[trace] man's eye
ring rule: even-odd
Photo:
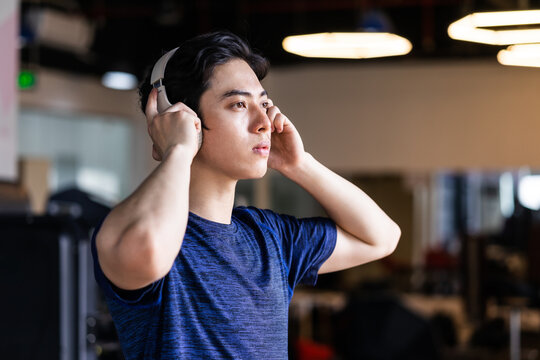
[[[235,103],[234,106],[236,108],[245,108],[246,106],[244,102],[237,102],[239,103]]]
[[[269,102],[265,102],[262,104],[263,108],[268,108],[270,106]]]

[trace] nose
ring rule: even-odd
[[[253,111],[252,130],[252,131],[258,133],[262,133],[267,132],[271,130],[271,122],[266,112],[265,108],[258,107]]]

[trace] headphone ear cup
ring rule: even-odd
[[[203,134],[202,127],[201,129],[198,133],[198,148],[200,151],[201,145],[202,147]]]
[[[157,88],[158,89],[157,102],[157,108],[159,113],[162,113],[172,106],[170,102],[167,97],[165,86],[162,85]],[[203,138],[202,127],[198,133],[198,148],[200,149],[202,145],[202,136]]]

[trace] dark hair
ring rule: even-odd
[[[202,120],[199,105],[201,95],[210,87],[210,79],[216,66],[224,64],[233,59],[242,59],[251,67],[259,80],[263,79],[267,73],[269,65],[267,59],[256,53],[250,48],[246,42],[236,35],[226,31],[220,31],[197,36],[184,42],[168,62],[165,70],[164,85],[166,86],[168,99],[173,104],[181,101],[195,111]],[[141,109],[144,113],[152,86],[149,81],[152,68],[150,68],[144,80],[139,87],[139,92]]]

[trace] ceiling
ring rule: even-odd
[[[394,32],[409,39],[413,45],[413,51],[406,56],[384,59],[362,60],[362,63],[393,61],[408,61],[428,58],[432,59],[494,57],[500,47],[489,46],[456,41],[449,38],[446,31],[450,23],[473,11],[506,10],[517,9],[524,0],[495,0],[473,1],[443,0],[263,0],[201,0],[195,1],[164,0],[22,0],[21,7],[22,34],[27,32],[26,14],[32,9],[53,9],[64,13],[71,17],[81,16],[94,27],[94,39],[86,52],[80,54],[30,40],[21,49],[22,67],[37,65],[77,73],[99,75],[119,64],[127,64],[140,78],[148,66],[166,50],[177,46],[186,39],[198,34],[220,29],[227,29],[247,38],[251,45],[268,57],[273,67],[303,63],[322,63],[351,62],[351,60],[308,59],[286,53],[281,46],[281,42],[286,35],[331,31],[353,31],[361,26],[362,15],[371,10],[380,10],[391,20]],[[528,6],[540,4],[529,1]]]

